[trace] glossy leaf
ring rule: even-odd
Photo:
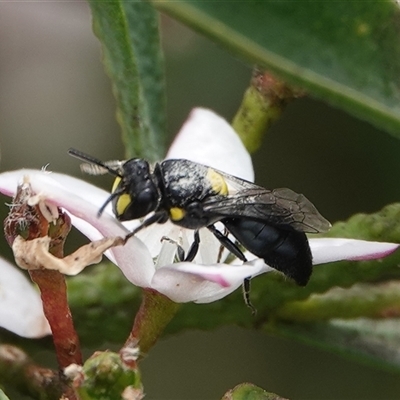
[[[1,389],[0,390],[0,400],[9,400],[9,399]]]
[[[399,350],[400,340],[399,330],[400,324],[398,318],[376,320],[363,318],[358,319],[348,320],[335,319],[326,323],[319,322],[304,324],[285,324],[279,323],[273,327],[267,327],[267,330],[273,329],[274,334],[278,334],[304,342],[310,345],[330,350],[340,354],[345,357],[350,358],[387,369],[393,369],[400,371],[400,354]]]
[[[161,54],[158,27],[158,17],[152,6],[143,1],[127,2],[122,1],[102,2],[91,0],[89,2],[93,17],[93,29],[102,44],[103,56],[103,61],[112,82],[113,91],[117,101],[117,118],[121,126],[127,157],[140,156],[152,160],[161,159],[165,152],[165,105],[163,61]]]
[[[367,318],[384,318],[400,315],[400,284],[397,280],[387,282],[372,284],[355,284],[351,288],[347,289],[336,287],[323,294],[310,296],[308,299],[301,301],[287,302],[275,312],[278,319],[301,322],[305,322],[322,321],[337,318],[349,320],[362,317]]]
[[[260,1],[254,0],[243,2],[185,0],[174,2],[165,0],[152,2],[159,10],[164,11],[199,31],[248,61],[269,69],[290,82],[308,90],[312,94],[388,130],[398,136],[400,124],[400,35],[400,10],[396,2],[336,2],[314,1]]]
[[[274,393],[268,392],[261,388],[254,385],[250,383],[244,383],[238,385],[234,388],[226,393],[221,400],[288,400]]]

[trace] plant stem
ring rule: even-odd
[[[142,356],[148,352],[150,348],[154,345],[164,329],[176,313],[180,305],[172,301],[165,296],[152,289],[144,289],[142,301],[140,308],[135,318],[132,330],[124,346],[125,347],[130,347],[138,345]]]

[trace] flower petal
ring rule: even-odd
[[[175,240],[178,240],[179,232],[180,228],[168,221],[164,224],[154,224],[138,232],[136,235],[143,243],[145,243],[151,254],[153,258],[156,258],[160,253],[162,245],[163,245],[162,238],[165,237]]]
[[[199,108],[195,108],[191,112],[187,120],[176,137],[167,154],[167,159],[176,159],[183,158],[213,167],[227,173],[249,181],[254,181],[254,172],[250,156],[239,137],[228,122],[210,110]]]
[[[186,253],[190,246],[194,241],[194,230],[182,228],[174,224],[170,220],[163,224],[154,224],[139,232],[138,231],[137,237],[145,243],[154,259],[159,255],[164,244],[162,240],[163,237],[178,241]],[[208,229],[204,228],[199,230],[200,238],[200,243],[199,250],[195,258],[195,262],[202,264],[211,264],[217,262],[220,247],[220,243]],[[222,259],[223,261],[228,253],[228,252],[224,252]],[[162,265],[159,260],[158,259],[157,264]]]
[[[39,293],[35,290],[33,285],[27,280],[24,274],[6,260],[0,258],[0,326],[23,337],[36,338],[51,334],[51,330],[43,312],[42,303]]]
[[[164,294],[172,300],[176,302],[186,302],[193,301],[205,303],[215,301],[226,296],[238,288],[246,277],[254,276],[267,271],[269,269],[260,258],[239,266],[232,266],[225,264],[203,265],[185,262],[171,265],[158,269],[155,274],[152,281],[152,288]]]
[[[314,265],[343,260],[353,260],[355,261],[376,259],[384,257],[395,251],[399,246],[399,244],[351,239],[331,238],[316,238],[309,240],[310,247],[312,252],[313,260]]]
[[[122,224],[118,222],[107,208],[100,218],[97,214],[100,207],[109,197],[109,193],[86,182],[66,175],[35,170],[19,170],[0,174],[0,192],[10,196],[14,195],[18,184],[24,176],[28,176],[33,190],[51,203],[64,209],[75,217],[71,220],[89,239],[96,240],[100,237],[123,236],[129,231]],[[150,254],[145,245],[138,238],[133,237],[123,246],[119,246],[110,250],[117,263],[129,281],[139,286],[148,287],[154,272],[154,265]]]

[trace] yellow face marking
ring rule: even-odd
[[[116,210],[117,216],[123,215],[127,208],[131,202],[132,201],[130,195],[128,194],[123,194],[119,196],[116,202]]]
[[[170,217],[172,221],[178,221],[184,218],[185,214],[185,210],[181,208],[177,207],[171,207],[169,211]]]
[[[209,181],[214,192],[221,195],[228,195],[229,192],[227,184],[223,176],[211,168],[209,168],[207,174],[207,178]]]
[[[127,208],[131,202],[131,198],[130,195],[125,193],[119,196],[116,201],[115,208],[116,215],[119,216],[123,215]],[[121,177],[117,177],[114,181],[112,188],[111,193],[114,193],[117,189],[121,181]]]
[[[121,177],[117,177],[114,181],[112,188],[111,193],[114,193],[118,186],[121,181]]]

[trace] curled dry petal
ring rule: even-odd
[[[14,196],[18,183],[28,175],[33,190],[49,203],[65,210],[72,216],[72,223],[79,229],[91,240],[95,240],[105,237],[124,237],[128,231],[124,226],[115,219],[110,210],[106,210],[99,219],[97,214],[100,207],[108,197],[109,193],[86,182],[66,175],[35,170],[19,170],[0,174],[0,191],[6,195]],[[154,264],[148,249],[138,238],[133,237],[123,246],[111,248],[112,257],[129,280],[137,286],[148,287],[154,272]]]
[[[49,246],[52,238],[46,236],[30,240],[26,240],[19,236],[15,239],[12,247],[16,263],[20,268],[29,270],[42,269],[58,270],[60,273],[68,275],[75,275],[81,272],[86,266],[98,263],[100,262],[105,251],[112,247],[123,244],[123,239],[119,237],[111,238],[106,238],[96,241],[90,243],[81,247],[73,253],[63,258],[56,257],[49,252]]]

